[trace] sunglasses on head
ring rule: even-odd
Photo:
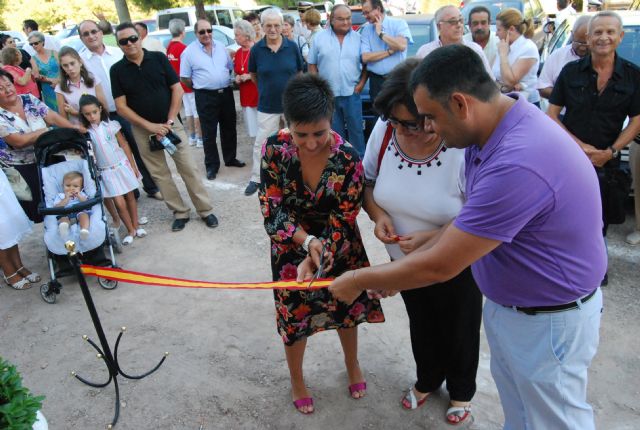
[[[417,131],[423,128],[423,120],[413,121],[407,121],[399,120],[391,116],[386,119],[393,127],[397,127],[398,125],[402,125],[406,129],[410,131]]]
[[[206,33],[211,34],[213,30],[211,29],[201,29],[203,30],[199,30],[198,33],[200,35],[205,35]]]
[[[88,37],[88,36],[97,34],[100,30],[96,29],[91,29],[93,30],[83,32],[81,35],[83,37]]]
[[[33,42],[29,42],[29,45],[32,46],[36,46],[40,44],[42,42],[40,41],[37,41]]]
[[[118,43],[119,45],[124,46],[128,45],[129,43],[134,44],[137,42],[138,42],[139,38],[137,35],[133,35],[126,38],[120,39],[119,38]]]

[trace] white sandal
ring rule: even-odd
[[[448,424],[454,425],[458,425],[466,421],[471,415],[471,405],[461,407],[451,406],[447,409],[446,414],[446,419]]]
[[[18,269],[17,273],[18,273],[25,278],[29,280],[30,283],[36,283],[41,281],[41,277],[38,273],[34,272],[29,273],[31,274],[26,275],[22,275],[20,272],[23,270],[28,270],[23,266]]]
[[[147,234],[146,230],[142,228],[138,228],[135,233],[135,236],[139,238],[143,238],[143,237],[147,236]]]
[[[6,284],[14,289],[19,290],[25,290],[31,288],[31,284],[29,280],[25,277],[24,277],[19,281],[12,283],[9,282],[9,278],[11,278],[17,275],[23,276],[18,273],[18,271],[13,274],[9,276],[8,277],[3,275]]]
[[[134,240],[133,236],[129,235],[127,235],[122,241],[122,245],[130,245],[133,241]]]

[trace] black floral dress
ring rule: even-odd
[[[333,255],[334,261],[331,269],[324,277],[336,277],[346,271],[369,265],[356,221],[362,203],[364,186],[363,166],[355,149],[332,130],[335,143],[331,149],[331,153],[316,190],[312,191],[304,184],[298,152],[288,129],[284,129],[267,139],[263,148],[259,197],[266,230],[271,239],[271,262],[274,281],[296,279],[298,266],[307,255],[292,239],[296,231],[300,229],[319,238]],[[305,291],[280,289],[274,291],[276,309],[277,329],[286,345],[291,345],[297,340],[323,330],[354,327],[363,322],[384,322],[384,316],[379,301],[369,299],[364,292],[350,307],[334,299],[327,289]]]

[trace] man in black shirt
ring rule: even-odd
[[[166,204],[174,212],[173,231],[181,231],[189,219],[190,208],[184,202],[173,179],[163,150],[152,152],[149,141],[150,136],[161,138],[171,131],[179,137],[183,143],[177,144],[175,153],[171,155],[176,165],[176,169],[185,183],[187,190],[198,213],[208,227],[217,227],[218,221],[213,213],[209,196],[198,175],[195,164],[187,148],[187,138],[182,125],[177,119],[183,94],[178,78],[164,54],[142,50],[140,38],[133,24],[127,22],[119,25],[116,29],[116,39],[124,54],[123,58],[111,67],[110,72],[112,91],[118,113],[132,124],[134,136],[139,145],[141,155],[154,180],[161,190]]]
[[[607,170],[619,168],[619,151],[627,146],[640,131],[640,68],[617,55],[616,50],[623,37],[622,22],[618,14],[610,11],[603,11],[594,16],[588,25],[588,40],[591,54],[580,60],[567,64],[561,71],[550,98],[549,116],[569,132],[584,151],[598,171],[600,177],[604,178]],[[607,222],[605,210],[603,211],[604,233],[606,235]],[[567,107],[564,117],[560,121],[560,113],[563,107]],[[628,126],[623,129],[623,123],[628,115],[630,119]],[[608,198],[603,195],[603,203]]]

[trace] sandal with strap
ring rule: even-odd
[[[349,385],[348,388],[350,394],[352,398],[357,400],[362,398],[366,395],[366,391],[367,387],[366,381],[362,381],[364,382],[361,382]],[[361,397],[354,397],[354,394],[361,391],[364,392],[359,396]]]
[[[24,277],[20,280],[14,283],[10,283],[9,279],[17,275],[22,276],[18,271],[13,274],[9,276],[8,277],[3,275],[6,284],[14,289],[19,290],[25,290],[31,288],[31,284],[29,280],[25,277]]]
[[[309,406],[313,407],[313,398],[311,397],[305,397],[307,398],[303,398],[296,400],[293,401],[294,406],[299,412],[303,414],[308,415],[313,413],[315,409],[311,410],[312,411],[303,412],[300,408],[304,407],[305,406]]]
[[[418,400],[415,395],[414,388],[410,388],[405,396],[402,400],[401,403],[404,409],[409,410],[414,410],[423,405],[426,401],[430,394],[431,393],[427,393],[422,399]]]
[[[20,275],[29,280],[30,283],[36,283],[41,281],[41,277],[38,273],[34,272],[31,272],[23,266],[16,271],[20,274]],[[29,271],[30,273],[26,275],[25,276],[22,272],[25,271]]]
[[[458,425],[462,423],[468,419],[471,415],[471,406],[469,405],[461,407],[451,406],[446,410],[446,418],[448,423],[452,425]]]

